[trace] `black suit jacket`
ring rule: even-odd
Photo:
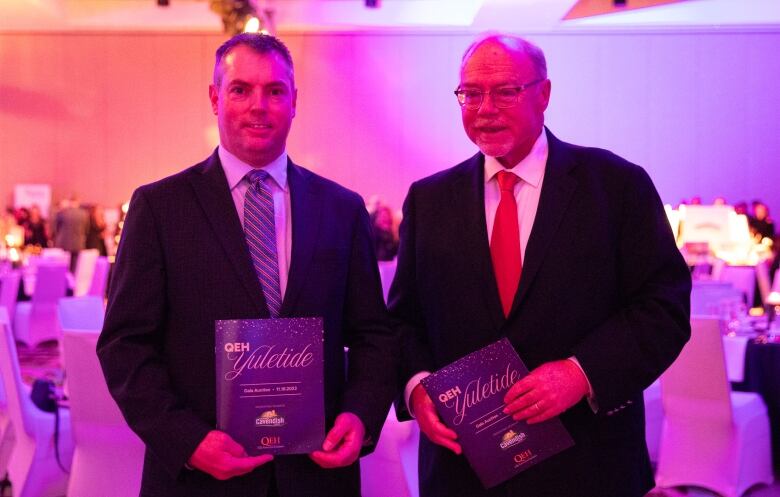
[[[214,320],[268,317],[268,312],[221,163],[216,152],[209,159],[178,174],[138,189],[132,197],[113,273],[105,325],[98,344],[98,353],[110,390],[131,427],[147,445],[141,494],[151,496],[264,496],[273,470],[282,496],[356,496],[359,492],[359,465],[339,470],[322,470],[305,456],[283,456],[245,476],[220,482],[201,472],[183,469],[186,462],[216,421]],[[281,316],[320,316],[324,317],[325,399],[327,428],[339,412],[349,411],[358,415],[366,427],[368,440],[377,440],[395,390],[390,381],[398,356],[398,340],[388,326],[380,282],[370,237],[368,217],[361,197],[289,161],[288,170],[292,215],[292,249],[288,284],[280,312]],[[349,346],[348,368],[343,347]]]
[[[675,358],[689,337],[690,274],[676,247],[663,207],[649,177],[642,169],[606,151],[564,144],[548,132],[549,152],[538,210],[527,247],[519,287],[509,317],[503,315],[491,262],[484,210],[484,157],[481,153],[454,167],[412,184],[405,202],[397,273],[388,297],[391,314],[403,324],[404,335],[402,383],[421,370],[433,371],[506,335],[530,370],[545,362],[576,356],[593,387],[598,406],[596,415],[584,400],[560,416],[577,445],[530,469],[489,492],[483,489],[465,460],[421,437],[420,468],[421,496],[478,496],[623,497],[642,496],[654,485],[644,438],[643,391]]]

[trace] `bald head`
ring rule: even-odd
[[[477,39],[468,47],[464,53],[461,64],[461,71],[469,58],[479,49],[488,49],[492,47],[501,48],[509,52],[525,56],[529,59],[535,70],[537,79],[547,79],[547,66],[545,57],[543,52],[539,47],[528,41],[518,36],[503,34],[489,34]]]
[[[461,64],[459,91],[472,94],[472,105],[466,105],[462,100],[461,111],[464,128],[468,136],[486,156],[495,157],[505,168],[512,168],[528,155],[543,129],[545,111],[549,102],[551,84],[547,76],[546,63],[542,51],[531,43],[518,37],[507,35],[490,35],[476,40],[466,51]]]

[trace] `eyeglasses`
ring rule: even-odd
[[[514,87],[503,87],[494,89],[487,91],[483,91],[472,89],[458,89],[454,91],[460,106],[470,110],[476,110],[480,108],[486,94],[492,95],[493,104],[498,108],[510,108],[517,104],[520,94],[530,87],[546,80],[544,78]]]

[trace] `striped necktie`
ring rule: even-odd
[[[250,184],[245,195],[244,210],[244,230],[247,243],[254,267],[260,281],[271,317],[278,317],[281,305],[280,283],[274,219],[274,205],[271,192],[265,181],[269,176],[268,171],[258,169],[246,174]]]

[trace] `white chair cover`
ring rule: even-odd
[[[58,308],[58,316],[61,330],[92,331],[99,333],[103,325],[105,310],[102,298],[94,296],[83,296],[81,297],[68,297],[59,299]]]
[[[657,464],[658,458],[658,452],[664,416],[661,398],[661,392],[660,381],[656,379],[644,392],[645,416],[645,420],[646,442],[650,459],[653,464]]]
[[[54,247],[55,248],[44,248],[41,252],[41,258],[44,259],[54,260],[63,263],[68,267],[70,266],[72,255],[71,253],[63,249]]]
[[[693,318],[691,339],[678,358],[661,377],[662,399],[665,415],[660,445],[656,482],[661,487],[686,486],[702,487],[726,497],[738,497],[756,483],[772,483],[771,451],[767,410],[760,396],[754,393],[732,392],[726,376],[723,343],[717,318]]]
[[[102,256],[97,259],[93,276],[90,287],[88,291],[88,295],[97,296],[104,299],[106,292],[106,286],[108,278],[110,265],[107,257]]]
[[[735,288],[743,293],[748,306],[752,306],[754,299],[756,283],[756,270],[754,266],[735,266],[725,265],[721,271],[718,278],[721,281],[731,283]]]
[[[731,283],[722,281],[694,281],[691,293],[691,316],[704,316],[717,314],[719,305],[729,303],[744,302],[744,297],[741,291],[735,288]]]
[[[66,493],[68,475],[60,469],[56,462],[54,441],[55,415],[39,410],[30,399],[30,390],[22,382],[15,344],[8,322],[7,314],[4,309],[0,309],[0,371],[5,389],[9,416],[13,425],[16,440],[8,466],[9,478],[12,484],[15,497],[60,497]],[[58,448],[60,458],[66,469],[70,467],[73,451],[70,422],[70,412],[66,409],[60,409]]]
[[[381,282],[385,301],[387,301],[389,290],[396,271],[397,261],[397,257],[389,261],[378,261]]]
[[[0,276],[0,307],[5,307],[8,313],[9,318],[9,322],[13,325],[16,308],[21,275],[19,271],[13,270],[1,275]]]
[[[98,330],[91,331],[63,329],[64,363],[68,379],[75,450],[67,496],[82,497],[110,495],[114,497],[134,497],[139,494],[144,455],[144,444],[129,428],[108,390],[96,353],[96,345],[99,334]]]
[[[91,285],[96,267],[96,263],[100,252],[96,249],[87,249],[79,251],[74,274],[73,295],[79,297],[87,294]]]
[[[395,409],[391,408],[382,431],[381,436],[373,453],[361,459],[361,492],[364,497],[418,497],[417,458],[417,448],[419,440],[419,431],[416,422],[399,422],[395,414]]]
[[[8,464],[15,440],[14,430],[9,417],[5,392],[2,379],[0,377],[0,477],[3,477],[7,472]]]
[[[60,332],[57,320],[57,301],[66,295],[66,279],[67,267],[61,263],[56,264],[40,264],[37,268],[35,289],[31,302],[19,302],[17,306],[14,328],[16,339],[29,345],[34,346],[44,341],[51,340],[59,340]]]

